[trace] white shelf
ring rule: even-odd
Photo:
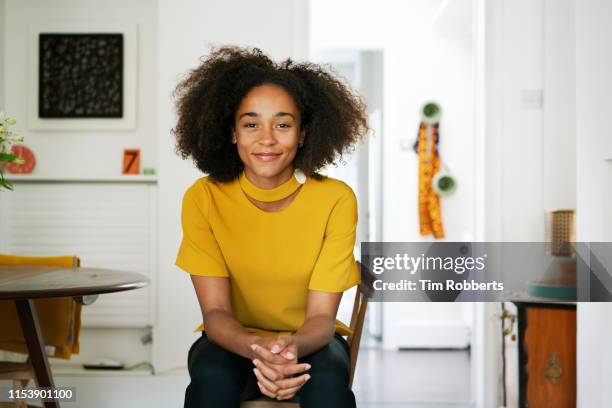
[[[61,376],[70,377],[74,376],[101,377],[125,377],[148,376],[153,375],[150,368],[145,366],[139,367],[132,369],[113,370],[93,369],[84,369],[81,365],[71,364],[57,364],[51,363],[51,366],[54,376]]]
[[[15,174],[5,174],[5,178],[10,182],[34,182],[57,183],[157,183],[157,175],[124,175],[112,177],[94,176],[71,176],[67,177],[35,175]]]

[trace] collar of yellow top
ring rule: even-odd
[[[286,182],[272,189],[264,189],[257,186],[248,179],[244,171],[243,171],[239,179],[239,182],[242,189],[249,197],[262,202],[270,202],[282,200],[295,192],[302,184],[297,180],[295,176],[290,177]]]

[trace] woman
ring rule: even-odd
[[[189,350],[188,364],[191,381],[186,391],[185,407],[239,407],[241,401],[263,395],[277,399],[298,399],[301,407],[355,407],[354,395],[348,387],[349,370],[348,347],[341,335],[349,334],[349,329],[335,318],[343,291],[359,283],[359,275],[353,255],[357,217],[356,199],[350,187],[340,181],[317,174],[318,170],[330,164],[367,132],[364,103],[340,81],[316,64],[297,64],[289,60],[276,64],[258,49],[226,47],[214,50],[176,88],[178,122],[176,127],[177,151],[185,158],[191,158],[199,169],[209,175],[196,181],[185,193],[182,212],[183,238],[175,264],[190,274],[203,315],[202,335]]]

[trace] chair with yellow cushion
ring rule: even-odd
[[[361,272],[361,282],[356,291],[352,312],[350,324],[351,334],[346,338],[349,346],[350,366],[350,372],[349,387],[352,387],[363,328],[367,308],[368,300],[372,295],[372,288],[373,274],[358,262],[356,262]],[[299,404],[295,402],[278,401],[266,397],[255,400],[246,401],[241,404],[241,408],[299,408]]]
[[[71,298],[52,298],[48,299],[35,299],[34,303],[39,320],[41,331],[49,356],[58,358],[69,359],[73,353],[79,353],[79,335],[81,324],[81,311],[82,305],[76,302]],[[14,301],[0,301],[0,316],[2,316],[2,329],[0,333],[0,350],[28,354],[27,346],[22,331]],[[78,257],[70,256],[46,257],[31,257],[0,254],[0,265],[30,265],[53,266],[69,268],[80,267],[80,261]],[[20,389],[25,388],[30,380],[35,379],[34,372],[28,360],[24,363],[10,362],[0,362],[0,380],[13,380],[13,389]],[[24,402],[15,406],[20,407],[27,407]]]

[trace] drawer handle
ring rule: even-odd
[[[547,360],[545,366],[544,373],[546,378],[553,384],[557,384],[560,380],[563,374],[563,369],[561,366],[558,356],[555,352],[550,352]]]

